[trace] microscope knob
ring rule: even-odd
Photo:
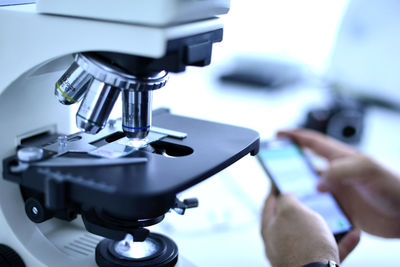
[[[31,197],[26,200],[25,205],[25,210],[27,215],[30,220],[36,223],[41,223],[53,217],[53,214],[43,205],[41,201],[33,197]]]
[[[26,266],[21,258],[17,253],[16,251],[9,247],[3,244],[0,244],[0,266],[3,267],[26,267]]]
[[[35,147],[26,147],[18,150],[17,155],[19,161],[26,162],[40,161],[43,157],[44,152],[43,149]]]
[[[187,208],[188,209],[192,208],[196,208],[199,206],[199,202],[197,198],[193,198],[185,199],[184,201],[180,201],[180,200],[176,198],[175,202],[175,206],[173,209],[176,213],[180,215],[184,215]]]

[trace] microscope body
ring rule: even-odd
[[[6,158],[12,158],[18,148],[31,143],[35,139],[59,134],[71,134],[75,121],[68,106],[61,105],[54,96],[54,85],[57,80],[74,61],[74,55],[78,53],[100,53],[105,58],[122,65],[126,64],[133,69],[138,68],[137,60],[146,59],[146,68],[169,68],[173,72],[183,71],[187,65],[203,66],[210,63],[201,56],[211,57],[211,45],[222,36],[222,22],[214,16],[226,13],[229,9],[229,1],[196,0],[183,2],[175,0],[123,1],[98,0],[94,1],[70,0],[39,0],[37,4],[0,6],[0,91],[0,116],[2,135],[0,142],[0,158],[6,162],[0,165],[0,172],[5,177],[10,176]],[[78,220],[67,220],[51,219],[39,224],[34,223],[28,218],[21,185],[0,178],[0,243],[12,248],[28,266],[97,266],[93,256],[96,244],[102,239],[95,228],[90,234],[86,231],[89,227]],[[184,174],[192,177],[186,181],[180,179],[173,188],[167,186],[155,189],[144,187],[149,196],[168,192],[168,205],[159,212],[164,214],[167,208],[172,208],[171,196],[209,177],[249,153],[256,154],[258,149],[258,134],[237,129],[239,136],[231,140],[221,135],[216,140],[227,139],[225,155],[215,164],[205,160],[195,173],[191,170],[182,170]],[[165,115],[156,116],[156,122],[165,127],[174,127],[183,123],[187,125],[192,124],[189,119]],[[147,159],[150,167],[143,168],[143,179],[153,179],[154,170],[166,165],[160,157],[151,155]],[[193,157],[209,158],[201,150],[200,139],[192,141],[189,137],[183,144],[199,147]],[[74,191],[73,182],[68,180],[65,192]],[[194,122],[192,129],[201,126],[209,126],[204,122]],[[37,188],[45,188],[46,178],[38,182]],[[196,131],[186,127],[186,132],[197,138]],[[22,179],[29,184],[29,177],[37,177],[21,174]],[[216,128],[231,133],[231,127]],[[121,187],[121,198],[129,194]],[[178,59],[178,64],[171,64],[170,58]],[[83,186],[79,177],[76,187]],[[89,181],[84,186],[91,186],[94,181]],[[205,43],[203,38],[212,38]],[[158,214],[153,209],[149,214]],[[181,258],[176,265],[183,264]],[[211,172],[207,169],[210,164]]]

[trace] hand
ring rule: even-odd
[[[329,168],[322,176],[319,182],[318,189],[323,192],[331,192],[352,222],[354,226],[374,235],[385,237],[400,237],[400,178],[383,167],[370,158],[362,154],[356,150],[335,140],[313,131],[305,130],[294,130],[292,131],[284,131],[277,134],[280,136],[288,137],[301,146],[309,148],[321,156],[325,157],[329,162]]]
[[[298,267],[313,262],[327,262],[331,259],[339,264],[339,253],[341,261],[352,251],[359,241],[360,234],[358,230],[353,231],[342,239],[338,246],[329,228],[321,216],[303,205],[294,196],[282,194],[278,196],[271,192],[265,203],[262,218],[262,226],[261,230],[267,256],[273,266],[283,266],[287,267],[294,266]]]

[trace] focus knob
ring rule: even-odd
[[[5,245],[1,244],[0,245],[0,267],[26,267],[21,257],[11,248]]]
[[[25,205],[25,210],[27,215],[30,220],[36,223],[41,223],[53,217],[53,214],[42,204],[43,202],[36,198],[32,197],[26,200]]]

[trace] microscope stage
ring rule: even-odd
[[[259,144],[259,136],[257,132],[249,129],[212,122],[173,115],[168,112],[154,114],[154,126],[186,133],[187,137],[183,139],[166,137],[130,154],[126,157],[117,160],[132,160],[139,158],[138,162],[129,164],[98,164],[91,166],[59,166],[49,167],[32,164],[26,170],[19,173],[13,173],[10,166],[18,164],[16,156],[4,160],[4,175],[5,179],[19,184],[24,187],[43,193],[48,208],[61,209],[68,205],[102,209],[115,216],[121,216],[129,218],[154,218],[164,214],[175,205],[176,194],[206,179],[224,169],[249,153],[254,155],[258,152]],[[90,159],[107,162],[115,159],[97,159],[82,153],[68,153],[57,158],[68,160],[72,158],[84,160]],[[50,153],[45,148],[45,153]],[[47,146],[41,145],[42,149]]]

